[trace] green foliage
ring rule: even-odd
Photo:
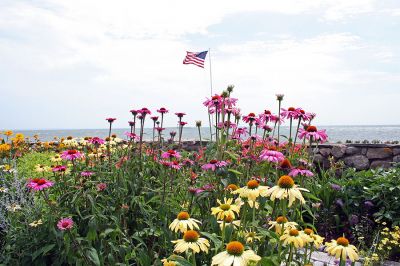
[[[40,173],[36,171],[35,170],[35,166],[41,164],[41,165],[50,166],[55,163],[50,162],[50,158],[56,153],[52,152],[32,152],[24,154],[21,158],[18,159],[17,165],[17,169],[20,177],[31,178],[38,177],[42,177],[44,173]],[[45,173],[44,176],[49,176],[49,173]]]

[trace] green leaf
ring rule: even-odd
[[[33,261],[40,255],[44,255],[52,249],[56,245],[54,244],[50,244],[48,245],[47,245],[36,251],[32,254],[32,261]]]
[[[192,264],[184,258],[180,256],[176,255],[170,255],[172,256],[168,257],[168,260],[170,260],[178,262],[180,265],[185,266],[192,266]]]
[[[222,241],[218,239],[217,235],[215,233],[211,234],[206,232],[201,232],[201,234],[207,237],[213,242],[216,249],[219,249],[222,245]]]
[[[101,264],[100,265],[100,260],[98,256],[97,250],[95,248],[91,247],[86,253],[89,258],[96,266],[100,266]]]
[[[244,174],[234,169],[228,169],[228,171],[233,173],[237,175],[242,175]]]

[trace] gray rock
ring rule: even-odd
[[[393,155],[392,149],[388,148],[368,148],[367,155],[368,158],[371,159],[382,159],[387,158]]]
[[[352,156],[351,156],[344,158],[344,162],[347,166],[356,168],[358,170],[363,170],[368,169],[369,165],[369,161],[367,157],[363,155],[354,155]]]
[[[347,146],[345,145],[336,145],[332,148],[331,153],[335,158],[340,158],[344,156],[342,155],[344,155],[347,148]]]
[[[347,148],[345,152],[346,155],[352,155],[359,154],[361,153],[361,149],[357,147],[356,147],[351,146]]]
[[[362,155],[366,155],[367,153],[367,148],[362,148],[361,153]]]
[[[400,155],[397,155],[393,157],[393,162],[398,163],[400,163]]]
[[[323,167],[324,168],[328,168],[330,165],[329,160],[320,154],[316,154],[314,158],[314,163]]]
[[[386,169],[391,167],[392,163],[388,161],[376,160],[377,161],[373,161],[370,165],[370,168],[384,168]]]
[[[329,148],[321,148],[319,151],[319,152],[322,156],[327,157],[331,154],[331,149]]]
[[[393,155],[400,155],[400,148],[393,148]]]

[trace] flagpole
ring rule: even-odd
[[[209,58],[210,70],[209,69],[210,77],[210,87],[211,99],[213,95],[213,89],[212,78],[212,74],[211,57],[211,51],[210,47],[208,51]],[[209,123],[210,133],[210,140],[212,141],[213,137],[212,139],[213,134],[212,127],[212,119],[208,108]]]
[[[210,74],[210,84],[211,98],[213,95],[213,87],[212,76],[212,72],[211,57],[211,49],[209,48],[208,52],[209,56],[210,72],[209,70]]]

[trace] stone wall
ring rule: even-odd
[[[329,158],[332,158],[336,161],[343,161],[346,166],[355,168],[358,170],[362,170],[381,167],[386,168],[390,167],[395,163],[400,163],[400,145],[384,144],[322,144],[317,147],[319,148],[314,148],[316,152],[315,158],[315,162],[320,164],[325,167],[329,167]]]
[[[356,168],[358,170],[362,170],[381,167],[386,168],[390,167],[396,163],[400,163],[400,145],[396,144],[322,144],[313,148],[316,153],[314,161],[324,167],[329,167],[330,163],[329,160],[333,158],[335,162],[341,161],[348,167]],[[182,147],[182,148],[189,151],[197,150],[200,144],[199,141],[184,141]],[[203,140],[203,146],[207,146],[207,142]]]

